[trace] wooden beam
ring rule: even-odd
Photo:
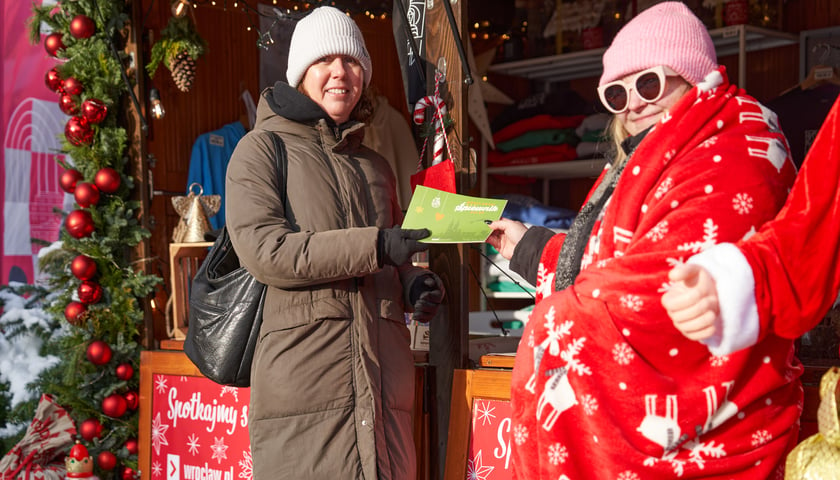
[[[132,58],[134,78],[133,92],[140,104],[139,110],[133,101],[126,100],[123,115],[127,136],[126,155],[131,159],[128,163],[129,175],[133,177],[135,187],[131,197],[141,205],[137,213],[140,224],[151,231],[149,211],[150,202],[149,179],[149,167],[147,157],[146,135],[148,127],[144,122],[146,96],[144,84],[144,69],[145,61],[141,44],[142,32],[138,31],[138,26],[142,25],[144,17],[142,1],[131,1],[131,21],[124,50]],[[154,294],[138,300],[144,312],[144,324],[140,341],[146,349],[155,348],[152,310],[150,301]],[[155,274],[151,264],[150,242],[146,238],[136,246],[131,254],[136,269],[148,275]]]
[[[467,246],[463,244],[434,246],[430,250],[430,267],[441,277],[446,289],[445,308],[432,320],[430,328],[430,363],[432,367],[433,395],[431,418],[430,462],[435,468],[430,469],[430,478],[435,479],[443,478],[445,461],[453,371],[468,367],[469,259]],[[467,15],[467,0],[431,0],[426,3],[426,55],[431,71],[427,72],[429,95],[434,93],[436,71],[445,72],[445,80],[440,86],[440,96],[445,102],[454,124],[448,133],[449,146],[456,173],[456,184],[460,194],[469,190],[468,177],[465,172],[469,170],[468,113],[467,91],[469,86],[465,81],[468,66],[462,63],[461,46],[465,48],[469,40],[466,35]],[[449,1],[455,21],[459,38],[455,36],[443,1]]]

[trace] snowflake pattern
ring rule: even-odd
[[[153,421],[151,432],[153,447],[157,455],[160,455],[160,449],[162,445],[169,445],[165,435],[170,425],[161,423],[160,411],[158,412]]]
[[[766,430],[759,430],[754,432],[751,438],[751,446],[756,447],[763,445],[767,443],[773,439],[772,435]]]
[[[230,393],[233,397],[236,402],[238,402],[239,401],[238,396],[238,387],[226,386],[222,386],[222,391],[221,389],[220,397],[223,397],[226,393]]]
[[[194,456],[198,454],[200,445],[198,442],[199,438],[195,434],[191,434],[188,439],[187,445],[189,453]]]
[[[636,295],[632,294],[626,294],[621,297],[620,300],[622,306],[633,311],[638,312],[642,309],[644,303],[640,297]]]
[[[586,394],[581,397],[579,401],[582,407],[585,414],[591,416],[595,414],[599,408],[599,404],[597,399],[593,396],[589,394]]]
[[[252,480],[253,476],[253,466],[252,455],[250,447],[242,452],[243,456],[242,460],[237,461],[240,467],[240,471],[238,477],[245,480]]]
[[[161,465],[159,461],[154,461],[152,464],[151,468],[152,474],[155,478],[159,476],[163,473]]]
[[[672,178],[668,176],[657,188],[654,197],[658,200],[660,199],[672,188],[674,183]]]
[[[717,367],[721,367],[725,365],[729,360],[729,356],[725,355],[720,356],[714,355],[710,357],[709,361],[712,366]]]
[[[741,215],[745,215],[749,213],[753,208],[753,197],[746,193],[739,193],[734,197],[733,202],[733,209]]]
[[[480,449],[473,459],[468,459],[467,472],[466,478],[469,480],[487,480],[489,475],[496,468],[492,466],[483,466],[482,453]]]
[[[155,388],[157,392],[161,394],[165,394],[168,388],[167,383],[167,379],[162,375],[157,375],[155,382]]]
[[[514,428],[513,434],[515,445],[519,446],[523,445],[527,440],[529,435],[527,427],[520,424],[517,424]]]
[[[678,246],[678,250],[691,252],[692,253],[698,253],[716,244],[718,235],[718,227],[711,218],[705,220],[703,226],[704,232],[703,239],[700,241],[685,243]]]
[[[492,424],[493,420],[495,417],[494,413],[495,407],[490,406],[489,402],[484,402],[478,401],[476,407],[476,418],[481,421],[482,425]]]
[[[566,447],[559,443],[555,443],[549,447],[548,454],[548,459],[551,464],[556,466],[562,463],[565,463],[569,457],[569,453]]]
[[[635,355],[631,347],[625,342],[619,342],[614,345],[612,350],[613,360],[620,365],[629,365],[632,361],[634,359]]]
[[[224,443],[224,437],[214,437],[215,441],[214,445],[210,447],[213,452],[211,459],[217,460],[219,464],[220,463],[228,458],[226,452],[229,447]]]
[[[713,146],[717,143],[717,137],[712,137],[700,143],[699,147],[704,148],[709,148]]]
[[[639,475],[632,471],[627,470],[623,472],[618,475],[617,480],[641,480],[641,477]]]
[[[658,223],[649,231],[644,236],[653,242],[661,240],[666,236],[669,230],[668,220],[663,220]]]

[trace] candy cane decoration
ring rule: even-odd
[[[451,153],[445,131],[444,118],[447,113],[445,102],[439,97],[439,85],[443,77],[439,72],[436,76],[435,94],[421,98],[415,105],[413,116],[413,120],[415,124],[423,124],[425,117],[426,109],[433,107],[434,111],[433,121],[435,126],[435,134],[432,166],[443,161],[444,146],[445,147],[451,159]],[[428,140],[426,139],[423,144],[418,163],[418,171],[422,170],[422,162]]]

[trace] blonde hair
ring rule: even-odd
[[[611,145],[607,156],[612,158],[612,164],[614,167],[619,165],[626,160],[628,156],[622,147],[622,143],[631,136],[624,126],[624,123],[620,121],[617,115],[613,115],[606,129],[608,133]]]

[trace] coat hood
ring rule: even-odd
[[[309,125],[324,124],[332,130],[337,138],[348,138],[348,134],[355,138],[354,145],[358,146],[364,137],[364,124],[353,119],[338,126],[332,119],[315,101],[284,82],[277,81],[274,86],[263,89],[257,109],[255,128],[276,131],[282,130],[276,121],[284,119],[300,124]],[[290,128],[287,124],[285,128]]]

